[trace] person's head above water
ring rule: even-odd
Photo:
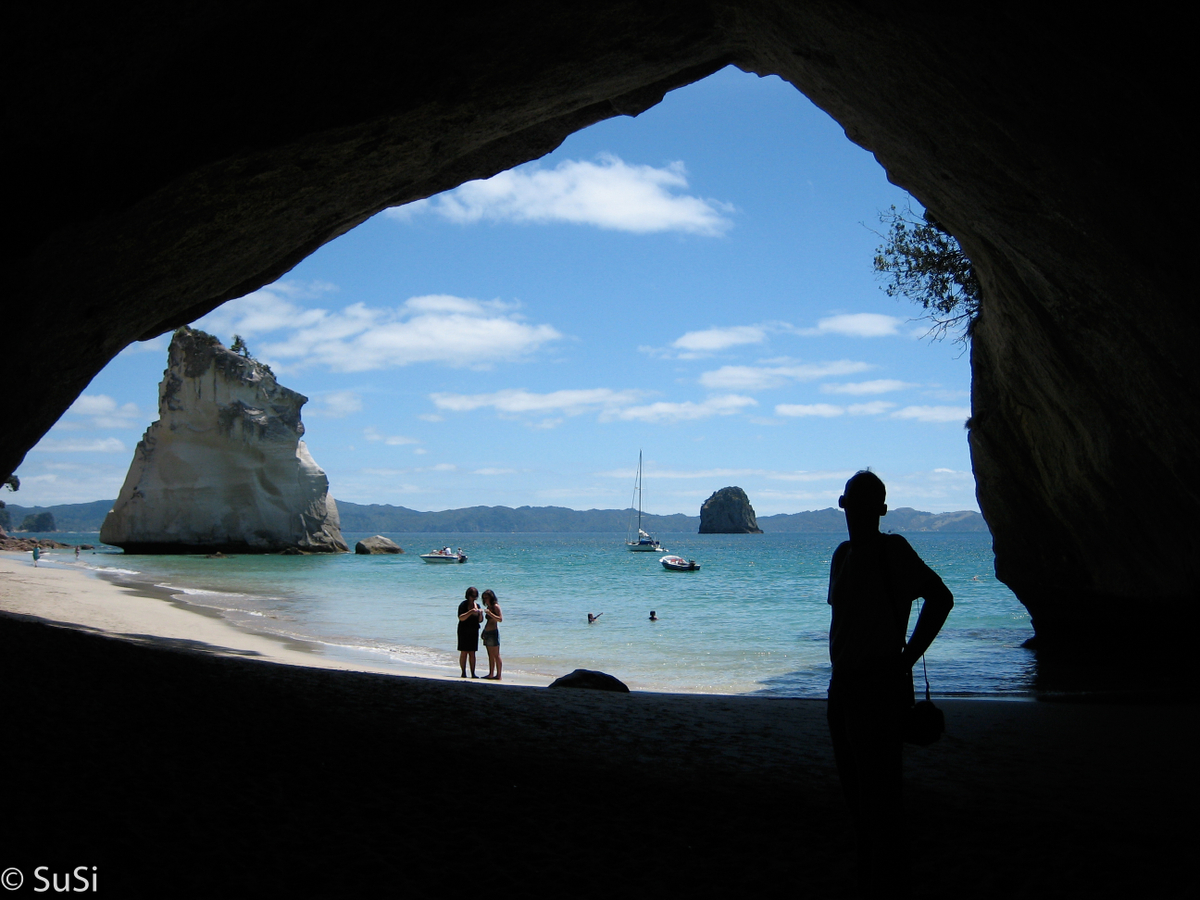
[[[859,527],[878,530],[878,519],[887,514],[886,489],[881,479],[868,469],[858,472],[847,481],[843,495],[839,497],[838,504],[846,513],[848,527],[852,533]]]

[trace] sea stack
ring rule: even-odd
[[[704,534],[761,534],[762,532],[757,523],[755,513],[744,490],[736,486],[729,486],[714,492],[701,507],[699,533]]]
[[[102,525],[100,540],[134,553],[257,553],[286,551],[337,552],[349,550],[341,535],[336,504],[328,494],[328,478],[306,449],[300,411],[308,398],[279,384],[267,365],[224,348],[212,335],[184,327],[175,331],[168,353],[168,367],[159,388],[159,419],[151,424],[138,445],[120,495]]]

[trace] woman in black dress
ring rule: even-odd
[[[458,608],[457,642],[460,653],[460,661],[461,677],[466,677],[467,663],[469,659],[472,678],[476,678],[476,653],[478,648],[479,628],[483,615],[482,611],[476,604],[478,593],[475,587],[469,587],[465,593],[465,598]]]

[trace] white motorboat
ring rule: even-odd
[[[689,560],[679,556],[671,555],[661,557],[660,562],[663,567],[669,571],[696,571],[700,569],[700,565],[694,560]]]
[[[465,563],[469,557],[459,548],[456,552],[448,547],[445,547],[419,556],[425,563]]]
[[[637,510],[637,540],[629,540],[627,535],[626,546],[630,551],[639,552],[656,552],[661,553],[666,552],[666,548],[661,546],[659,542],[641,528],[642,510],[642,455],[639,450],[639,460],[634,491]],[[632,531],[632,512],[633,504],[631,504],[630,529]]]

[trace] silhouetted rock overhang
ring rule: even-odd
[[[986,302],[974,332],[971,446],[981,507],[994,534],[998,573],[1032,609],[1039,634],[1067,639],[1108,612],[1126,609],[1165,622],[1193,616],[1199,583],[1194,462],[1200,455],[1196,325],[1188,280],[1196,179],[1191,144],[1176,136],[1168,99],[1193,80],[1183,44],[1191,30],[1162,16],[1082,16],[1044,4],[954,7],[757,0],[597,3],[521,2],[467,7],[193,2],[152,7],[26,8],[10,16],[4,153],[10,180],[6,370],[23,376],[3,394],[0,472],[10,472],[102,367],[128,343],[162,333],[279,277],[313,250],[385,207],[418,199],[543,155],[576,130],[612,115],[637,114],[674,89],[732,63],[752,73],[781,75],[832,115],[960,239],[981,275]]]

